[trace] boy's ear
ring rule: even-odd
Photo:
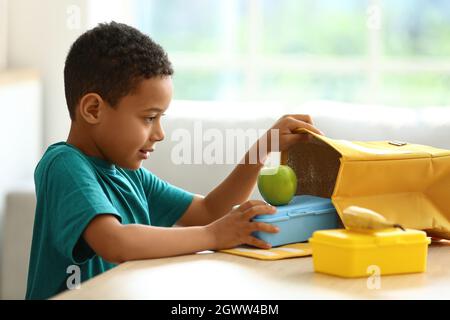
[[[104,108],[105,101],[101,97],[101,96],[96,93],[87,93],[82,97],[80,101],[79,108],[80,115],[87,123],[92,124],[96,124],[100,122],[100,117],[103,106]]]

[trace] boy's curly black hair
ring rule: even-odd
[[[75,122],[75,109],[82,96],[90,92],[96,92],[113,107],[117,104],[120,99],[131,92],[142,79],[173,74],[172,66],[164,49],[147,36],[136,29],[125,24],[113,22],[103,23],[81,35],[72,45],[65,62],[64,75],[65,94],[71,120]]]

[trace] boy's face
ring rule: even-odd
[[[145,79],[140,81],[134,91],[121,99],[115,108],[108,107],[102,108],[102,119],[94,131],[95,139],[97,145],[107,160],[121,167],[134,170],[140,167],[143,160],[148,157],[149,152],[142,152],[142,150],[154,150],[156,142],[164,140],[164,134],[161,124],[161,117],[168,107],[172,97],[172,79],[168,76],[161,76]]]

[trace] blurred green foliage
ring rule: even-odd
[[[369,30],[367,26],[369,0],[261,0],[257,1],[239,0],[135,0],[139,27],[165,48],[171,57],[187,55],[198,58],[188,65],[174,63],[175,98],[194,100],[273,100],[298,104],[313,99],[330,99],[349,102],[376,103],[415,107],[433,105],[450,106],[450,70],[435,68],[414,71],[398,68],[394,71],[377,68],[377,80],[375,88],[365,67],[341,73],[319,69],[280,68],[258,65],[253,69],[247,65],[256,59],[283,59],[287,57],[299,60],[313,58],[317,65],[322,59],[331,59],[339,65],[339,59],[364,61],[369,59]],[[382,11],[381,19],[379,59],[380,63],[392,61],[407,62],[413,67],[423,62],[429,65],[450,62],[450,0],[379,0]],[[213,61],[225,53],[229,54],[237,63],[232,67],[219,63],[206,68],[201,55],[209,55]],[[252,21],[256,21],[257,33],[252,33]],[[255,49],[257,56],[248,56]]]

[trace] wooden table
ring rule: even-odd
[[[276,261],[263,261],[221,253],[207,251],[196,254],[170,258],[134,261],[125,263],[82,284],[80,289],[64,292],[53,299],[166,299],[335,299],[450,299],[450,242],[441,241],[430,245],[428,255],[428,268],[426,273],[389,276],[382,276],[379,289],[368,287],[368,278],[346,279],[315,273],[311,257],[296,258]]]

